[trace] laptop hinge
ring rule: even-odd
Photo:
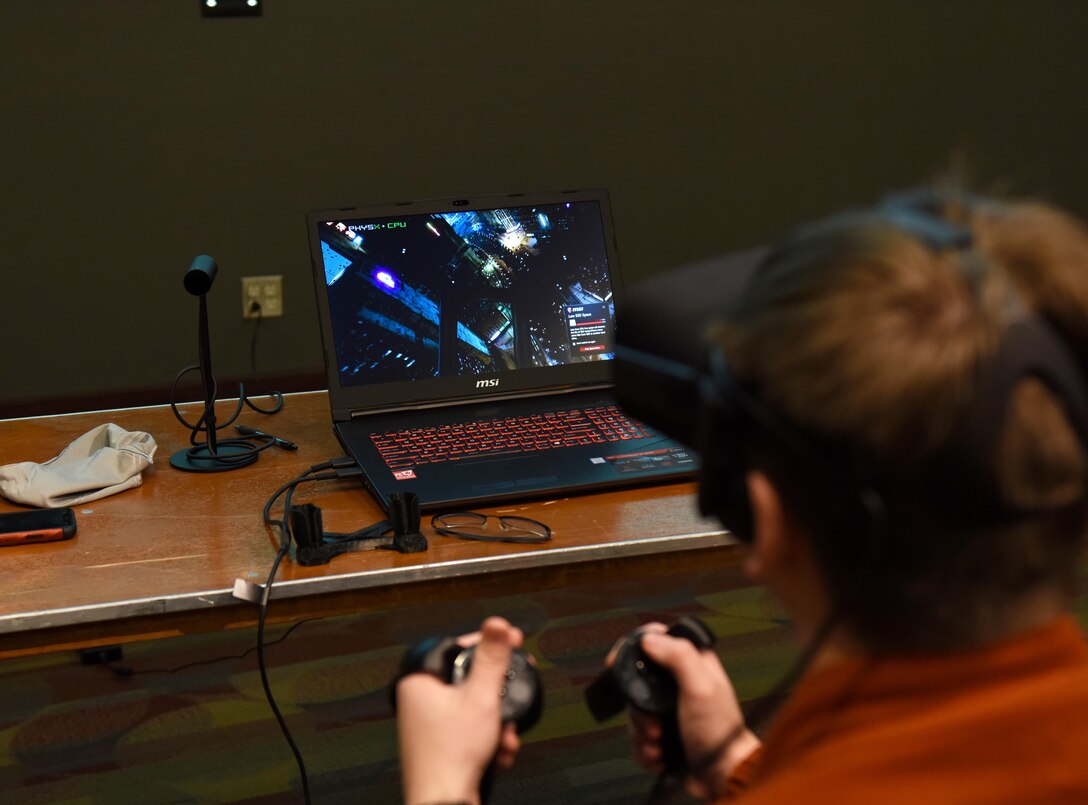
[[[491,403],[505,400],[555,396],[565,394],[589,391],[598,391],[612,388],[612,384],[581,385],[564,388],[554,388],[532,392],[524,392],[505,394],[492,394],[484,396],[469,397],[450,400],[423,402],[412,405],[402,405],[353,411],[349,414],[351,419],[380,414],[451,407],[469,404],[480,404]]]

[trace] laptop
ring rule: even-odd
[[[616,405],[610,374],[621,289],[608,193],[597,190],[416,201],[369,208],[314,211],[307,218],[334,433],[362,469],[367,487],[386,510],[393,492],[414,492],[423,509],[453,511],[479,503],[558,495],[683,478],[694,474],[697,459],[691,450],[628,418]]]

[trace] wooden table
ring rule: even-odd
[[[181,472],[169,466],[169,456],[189,445],[188,435],[166,406],[0,421],[0,465],[22,461],[45,462],[93,426],[112,421],[125,429],[151,432],[160,447],[141,487],[76,507],[78,533],[72,541],[0,548],[0,658],[254,625],[258,608],[233,596],[236,579],[264,584],[278,545],[278,534],[262,525],[261,506],[275,490],[313,465],[342,454],[332,432],[326,393],[289,394],[282,412],[266,417],[246,409],[238,421],[292,440],[300,446],[294,453],[271,447],[253,465],[229,472],[204,474]],[[471,542],[435,535],[423,517],[429,550],[412,555],[376,549],[337,556],[327,565],[306,567],[284,560],[273,588],[268,619],[283,621],[377,609],[432,600],[441,601],[683,572],[735,562],[732,539],[715,523],[697,516],[691,483],[683,483],[478,508],[491,513],[518,513],[550,524],[554,539],[543,546]],[[326,530],[349,531],[383,519],[382,511],[356,480],[302,484],[293,502],[313,501],[321,506]],[[196,419],[200,404],[179,406],[190,422]],[[234,406],[226,400],[217,407],[221,420]],[[0,512],[20,508],[0,497]]]

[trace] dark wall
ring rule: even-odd
[[[1088,168],[1081,152],[1088,139],[1088,3],[1041,0],[267,0],[261,18],[203,19],[198,0],[4,0],[0,5],[0,268],[3,278],[0,404],[165,387],[182,366],[196,361],[196,301],[182,290],[181,278],[194,254],[210,253],[222,267],[210,299],[216,370],[229,377],[250,373],[254,322],[241,320],[241,275],[283,274],[286,315],[260,324],[255,355],[259,373],[312,373],[322,365],[303,216],[308,209],[432,196],[594,186],[611,189],[625,274],[632,280],[673,264],[754,244],[807,217],[922,180],[958,157],[985,183],[997,180],[1088,214]]]

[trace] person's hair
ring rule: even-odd
[[[846,215],[803,231],[779,247],[751,281],[718,333],[733,374],[764,402],[803,431],[877,466],[884,480],[891,532],[878,551],[862,543],[867,535],[844,534],[841,520],[820,516],[829,509],[824,487],[815,491],[810,472],[795,467],[772,443],[755,446],[752,461],[768,473],[800,520],[810,527],[817,561],[849,629],[872,651],[919,651],[971,646],[1001,635],[1019,607],[1041,593],[1070,594],[1085,526],[1088,461],[1058,399],[1038,379],[1022,379],[1012,394],[996,450],[993,471],[1003,498],[1016,507],[1049,509],[1051,513],[1001,522],[950,519],[919,492],[928,462],[948,443],[957,425],[978,406],[975,370],[995,351],[1008,325],[1028,307],[1052,319],[1083,365],[1088,365],[1088,232],[1074,219],[1040,203],[948,202],[938,214],[967,228],[973,236],[969,247],[936,249],[877,214]]]

